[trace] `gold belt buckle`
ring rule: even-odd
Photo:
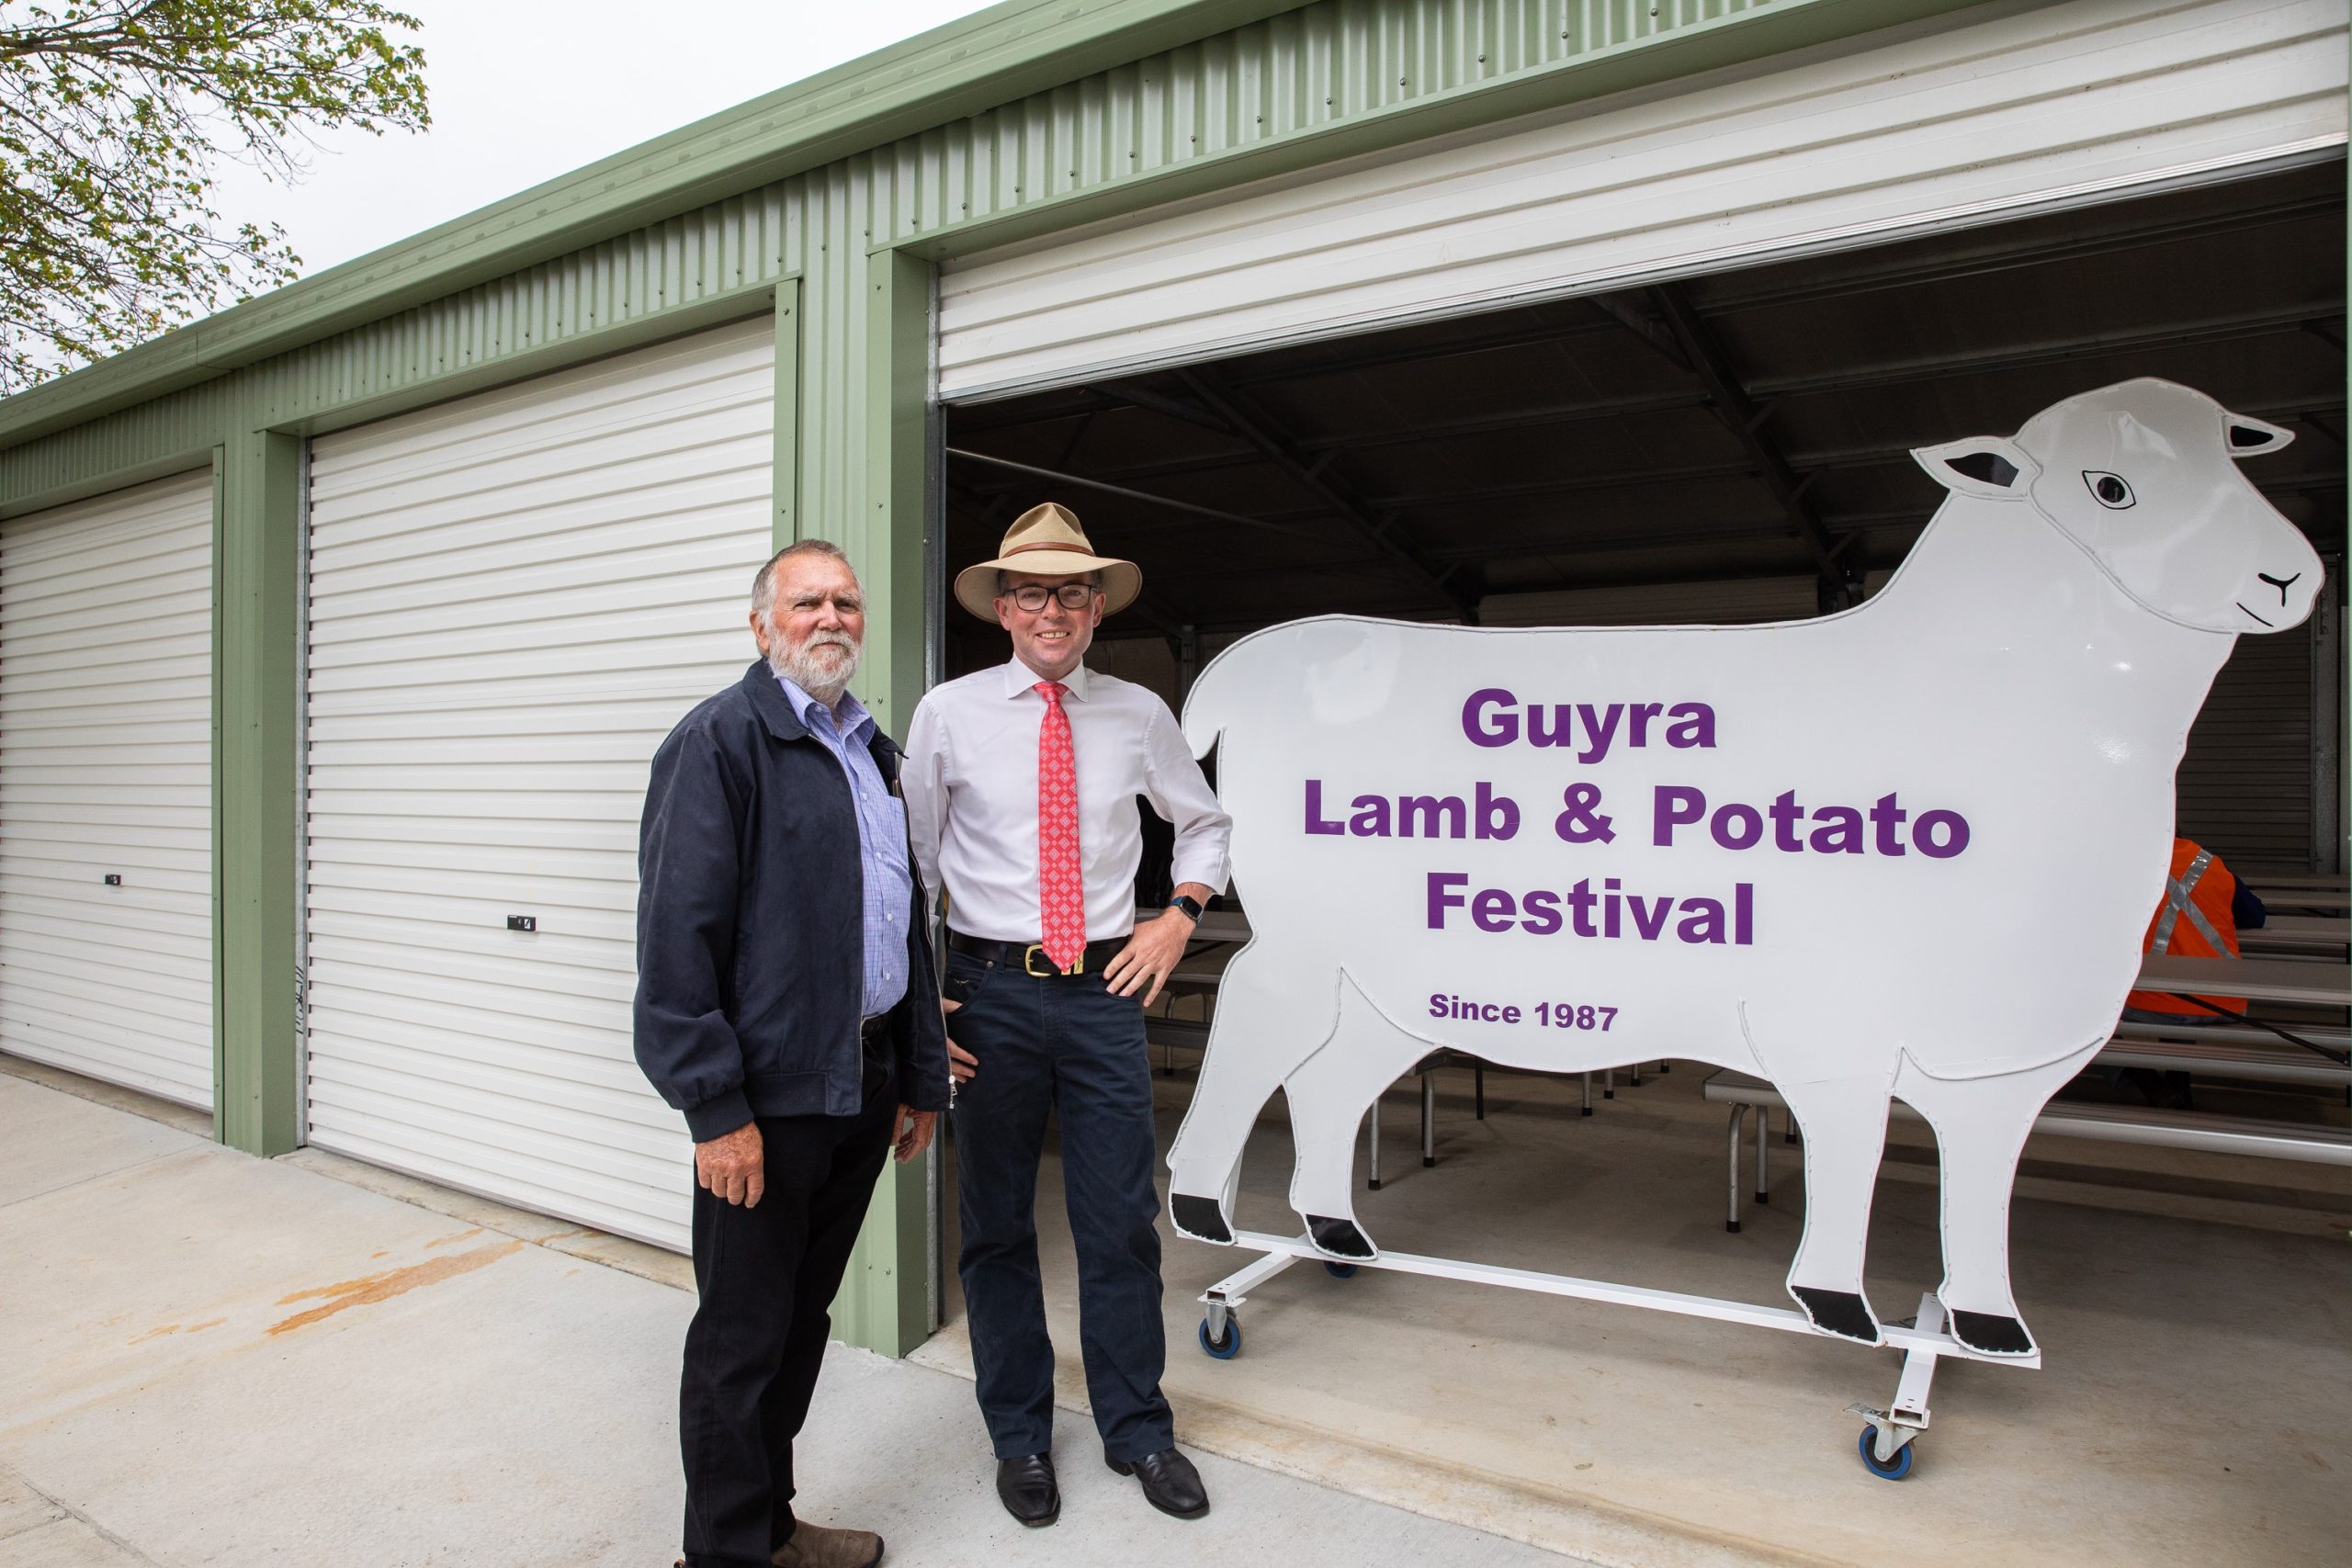
[[[1054,967],[1048,956],[1048,968],[1040,970],[1034,966],[1034,959],[1045,952],[1042,943],[1031,943],[1025,948],[1023,957],[1024,973],[1034,977],[1067,976],[1083,974],[1084,953],[1082,947],[1076,962],[1068,969]]]

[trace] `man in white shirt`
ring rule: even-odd
[[[1164,1359],[1153,1105],[1142,1012],[1179,961],[1204,905],[1226,886],[1230,828],[1165,703],[1146,689],[1085,669],[1081,660],[1102,618],[1133,602],[1141,580],[1133,563],[1095,556],[1072,513],[1051,502],[1023,514],[1007,533],[1000,557],[958,574],[956,600],[1011,634],[1012,660],[932,690],[911,721],[902,784],[922,883],[945,892],[949,931],[943,1006],[951,1015],[963,1285],[980,1405],[997,1459],[999,1497],[1024,1526],[1051,1525],[1061,1505],[1051,1461],[1054,1365],[1042,1298],[1033,1210],[1048,1110],[1057,1110],[1067,1201],[1080,1270],[1080,1344],[1095,1423],[1111,1469],[1137,1476],[1148,1502],[1176,1517],[1200,1517],[1210,1506],[1195,1467],[1173,1446],[1172,1416],[1159,1385]],[[1141,849],[1137,795],[1174,825],[1174,897],[1167,910],[1136,924],[1133,886]]]

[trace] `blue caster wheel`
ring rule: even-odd
[[[1891,1481],[1900,1481],[1911,1472],[1914,1447],[1907,1443],[1897,1451],[1892,1461],[1883,1464],[1876,1457],[1874,1445],[1879,1431],[1875,1425],[1868,1425],[1862,1430],[1859,1443],[1860,1455],[1864,1465],[1873,1475]]]
[[[1237,1316],[1228,1314],[1222,1340],[1212,1338],[1208,1320],[1204,1317],[1199,1325],[1198,1336],[1201,1348],[1211,1358],[1227,1361],[1238,1355],[1241,1345],[1241,1334]]]
[[[1358,1266],[1354,1264],[1326,1260],[1323,1265],[1329,1274],[1335,1278],[1345,1279],[1353,1277],[1358,1272]]]

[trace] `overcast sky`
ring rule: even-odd
[[[674,0],[665,5],[610,0],[400,0],[402,8],[421,17],[433,126],[423,134],[344,135],[325,142],[300,185],[276,186],[239,165],[223,165],[218,207],[227,220],[280,223],[309,274],[401,239],[597,159],[976,10],[989,0]]]

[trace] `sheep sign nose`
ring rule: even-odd
[[[2259,580],[2278,590],[2282,606],[2287,603],[2287,591],[2303,575],[2299,572],[2284,580],[2275,578],[2267,573],[2256,573]]]

